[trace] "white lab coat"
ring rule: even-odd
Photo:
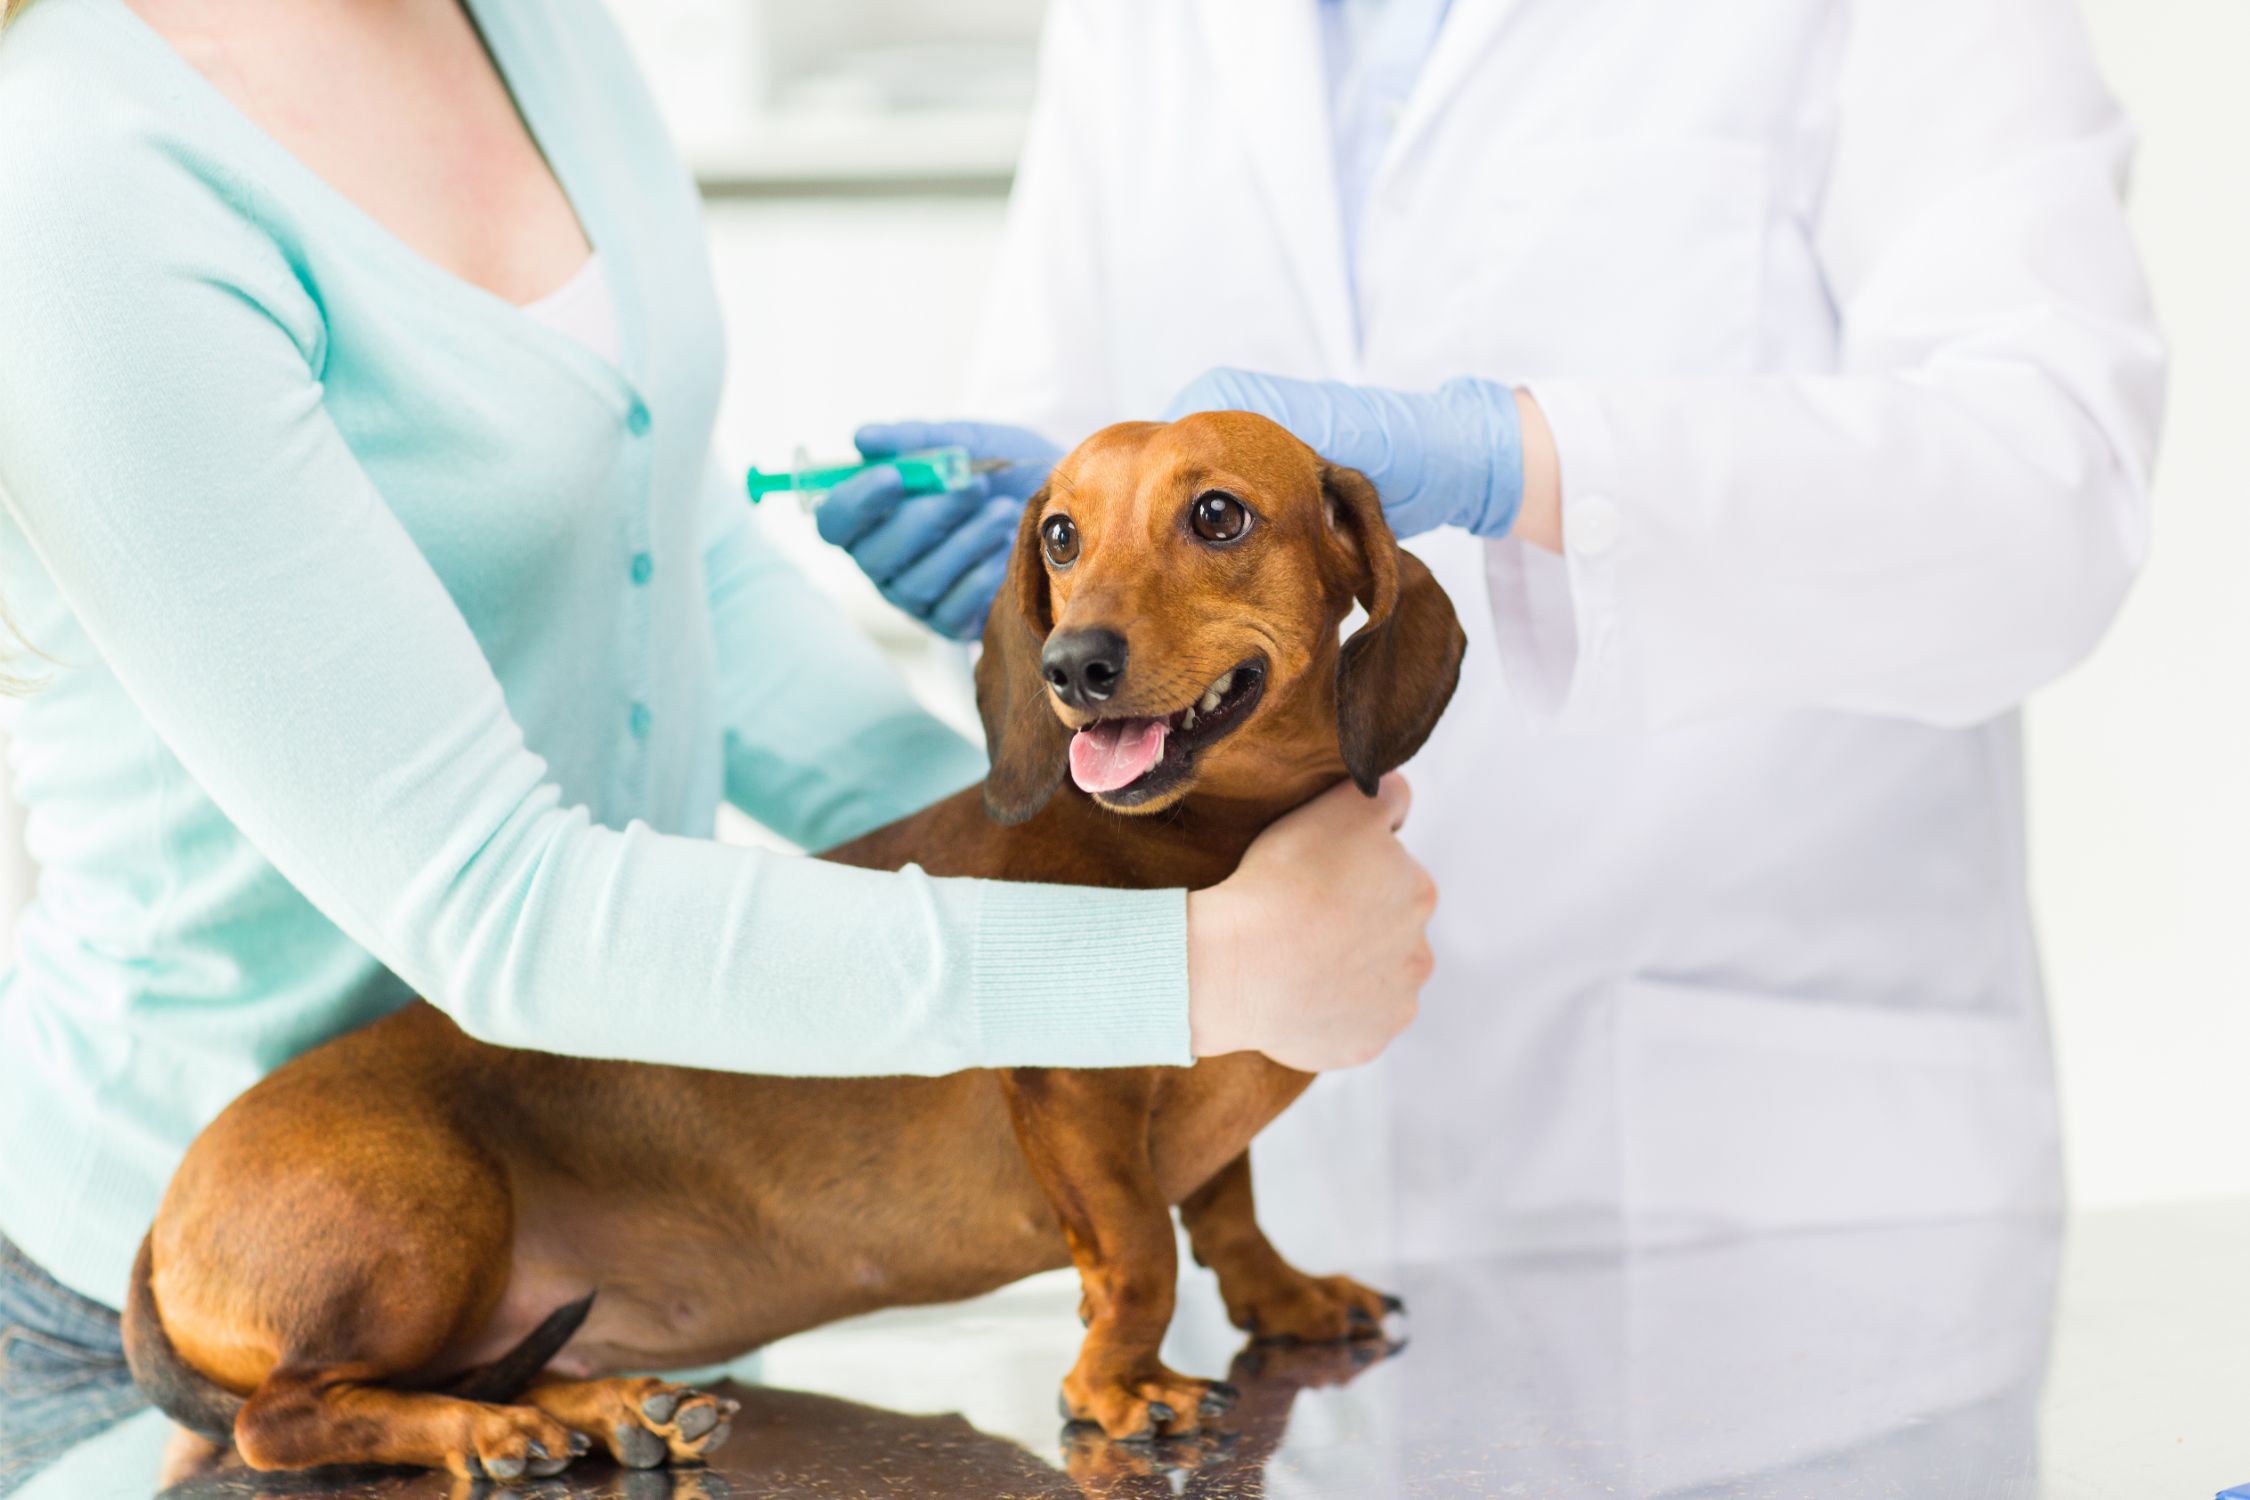
[[[1150,414],[1211,364],[1420,389],[1465,373],[1528,385],[1557,434],[1567,555],[1444,532],[1417,541],[1463,613],[1472,646],[1455,706],[1411,771],[1418,797],[1409,840],[1440,881],[1436,969],[1419,1023],[1376,1068],[1326,1080],[1260,1143],[1261,1202],[1285,1249],[1307,1259],[1411,1257],[1529,1241],[1652,1241],[1744,1230],[2050,1208],[2061,1194],[2051,1059],[2025,891],[2018,703],[2097,641],[2141,562],[2164,358],[2119,198],[2131,139],[2067,0],[1455,0],[1376,177],[1352,283],[1346,281],[1313,0],[1057,0],[971,407],[1072,440],[1106,421]]]

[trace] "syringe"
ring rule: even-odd
[[[965,447],[947,446],[869,461],[811,466],[801,450],[790,470],[774,472],[751,468],[746,482],[750,500],[756,504],[771,494],[787,492],[799,494],[801,507],[808,513],[818,505],[819,497],[852,477],[879,468],[893,468],[899,475],[907,495],[934,494],[966,485],[973,475],[996,472],[1011,466],[1011,461],[1003,459],[972,460]]]

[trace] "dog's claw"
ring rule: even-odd
[[[569,1454],[574,1458],[583,1456],[590,1451],[592,1444],[591,1438],[583,1432],[571,1431],[569,1442]]]
[[[665,1441],[653,1433],[629,1423],[618,1423],[614,1432],[619,1462],[628,1468],[647,1469],[661,1465],[669,1454]]]
[[[1239,1399],[1240,1393],[1238,1388],[1224,1382],[1212,1382],[1199,1402],[1199,1414],[1206,1416],[1218,1415],[1231,1408]]]
[[[645,1399],[641,1405],[642,1414],[649,1420],[660,1424],[669,1422],[679,1406],[683,1393],[675,1391],[661,1391]]]
[[[1383,1308],[1386,1313],[1404,1313],[1407,1307],[1402,1298],[1392,1294],[1385,1293],[1380,1295]]]
[[[525,1473],[527,1462],[524,1458],[508,1457],[495,1457],[486,1461],[485,1467],[490,1477],[503,1481],[513,1480],[520,1477]]]
[[[1176,1419],[1176,1411],[1169,1405],[1162,1402],[1150,1402],[1148,1410],[1152,1419],[1159,1424],[1168,1423]]]

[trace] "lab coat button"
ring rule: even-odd
[[[636,400],[628,410],[626,424],[629,432],[636,437],[644,436],[650,431],[652,420],[649,410],[644,403]]]
[[[635,701],[630,708],[628,718],[628,730],[636,740],[645,739],[650,729],[651,715],[646,705]]]
[[[649,553],[643,551],[635,553],[630,562],[630,577],[633,584],[638,586],[647,584],[653,572],[653,560]]]
[[[1569,552],[1585,558],[1599,557],[1612,550],[1620,538],[1622,523],[1618,509],[1613,501],[1600,497],[1587,497],[1565,510],[1565,539]]]

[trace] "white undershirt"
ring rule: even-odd
[[[599,252],[590,255],[588,259],[566,284],[540,300],[523,306],[521,311],[536,321],[576,340],[612,364],[621,364],[621,344],[614,297]]]

